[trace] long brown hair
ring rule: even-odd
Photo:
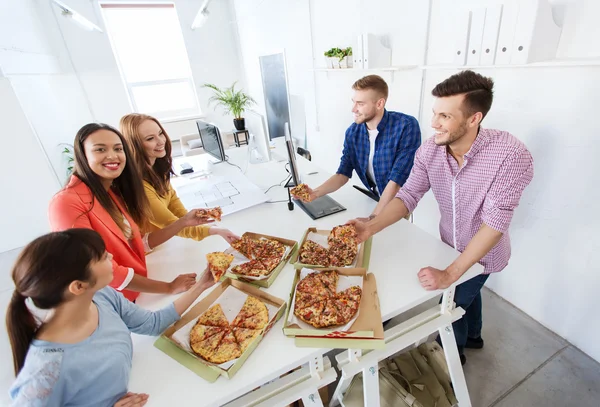
[[[7,309],[6,320],[7,331],[12,349],[15,375],[19,373],[22,368],[30,345],[40,325],[40,321],[32,314],[26,303],[26,299],[30,298],[35,306],[41,309],[53,309],[60,305],[64,300],[65,291],[73,281],[89,282],[95,284],[90,268],[90,264],[100,260],[105,252],[104,242],[98,233],[90,229],[69,229],[65,231],[51,233],[40,237],[28,244],[20,254],[12,270],[12,278],[16,286]]]
[[[113,180],[111,188],[122,199],[128,213],[139,227],[143,229],[150,215],[149,201],[144,192],[142,177],[138,170],[136,165],[127,162],[131,159],[132,154],[122,134],[111,126],[101,123],[91,123],[82,127],[76,135],[74,143],[74,151],[75,169],[73,174],[89,187],[93,195],[93,199],[97,199],[115,222],[124,233],[127,229],[124,224],[123,217],[99,178],[90,167],[84,149],[84,142],[90,135],[99,130],[107,130],[115,133],[121,140],[126,158],[124,169],[120,176]]]
[[[155,189],[160,196],[165,196],[169,189],[170,177],[172,173],[172,156],[171,158],[172,146],[171,141],[166,131],[157,119],[146,114],[132,113],[122,117],[120,121],[120,130],[127,141],[133,157],[135,164],[145,180]],[[139,130],[140,125],[147,120],[152,120],[158,125],[165,137],[165,157],[157,158],[152,166],[144,147],[143,140]]]

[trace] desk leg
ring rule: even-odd
[[[444,351],[453,387],[457,397],[460,407],[471,407],[471,402],[459,355],[452,325],[448,325],[438,330]],[[443,293],[441,306],[441,314],[449,313],[455,308],[454,299],[455,288],[450,288]]]
[[[350,385],[353,378],[353,376],[348,377],[342,373],[335,390],[330,400],[329,407],[334,407],[343,403],[343,396],[346,391]],[[348,349],[348,360],[351,362],[357,362],[362,354],[361,349]]]
[[[304,406],[319,407],[323,407],[323,404],[320,395],[318,391],[315,392],[302,398],[302,399]]]
[[[378,381],[378,364],[376,364],[367,368],[363,369],[363,382],[364,404],[365,407],[380,407],[379,379]]]

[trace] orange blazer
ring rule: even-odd
[[[131,226],[133,236],[130,244],[121,230],[108,213],[97,200],[93,198],[91,190],[77,176],[72,176],[67,186],[56,194],[51,201],[49,207],[49,221],[53,231],[60,231],[72,228],[87,228],[95,230],[103,238],[107,252],[111,253],[113,257],[112,261],[114,274],[111,286],[118,289],[126,282],[131,280],[130,267],[135,274],[147,277],[147,269],[143,241],[138,227],[127,212],[121,200],[113,191],[109,190],[110,195]],[[138,297],[139,292],[122,289],[123,295],[132,301]]]

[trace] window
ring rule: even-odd
[[[112,46],[116,58],[134,111],[149,114],[161,119],[194,116],[201,114],[181,29],[174,4],[144,4],[102,3],[101,7]]]

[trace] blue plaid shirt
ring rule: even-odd
[[[373,161],[374,176],[378,191],[381,195],[390,180],[401,186],[405,183],[413,165],[414,156],[421,143],[421,136],[419,124],[414,117],[402,113],[385,110],[383,117],[377,128],[379,132],[375,142],[375,151]],[[370,150],[369,134],[365,123],[358,124],[353,123],[346,131],[342,158],[337,173],[351,178],[354,169],[365,186],[370,189],[367,172]]]

